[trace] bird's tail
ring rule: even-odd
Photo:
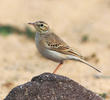
[[[89,66],[99,72],[102,72],[90,64],[86,61],[82,59],[78,58],[77,61],[81,62]]]

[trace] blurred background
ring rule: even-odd
[[[29,22],[34,22],[38,20],[42,20],[49,24],[53,31],[65,41],[73,48],[74,48],[84,56],[88,62],[95,66],[102,71],[102,75],[85,65],[74,61],[66,61],[62,67],[58,70],[57,74],[63,75],[68,77],[78,82],[85,87],[99,94],[105,98],[109,100],[110,96],[110,0],[0,0],[0,100],[2,100],[9,92],[12,88],[16,86],[24,83],[31,80],[32,77],[40,74],[46,72],[52,72],[58,64],[58,63],[53,62],[42,57],[38,52],[35,45],[34,37],[35,33],[35,29],[27,24]]]

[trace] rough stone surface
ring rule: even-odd
[[[62,76],[49,73],[44,73],[40,75],[35,77],[29,82],[28,82],[25,84],[18,86],[11,90],[11,91],[8,95],[4,100],[104,100],[101,97],[94,93],[89,90],[88,90],[76,82],[66,77]]]

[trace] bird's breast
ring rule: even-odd
[[[41,55],[45,57],[54,61],[59,62],[63,61],[65,59],[65,55],[61,53],[51,50],[41,46],[40,43],[41,40],[39,40],[39,35],[36,35],[35,39],[36,43],[36,46]]]

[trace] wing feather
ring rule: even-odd
[[[54,33],[50,33],[46,35],[44,35],[43,40],[42,38],[40,42],[42,43],[39,43],[45,47],[45,48],[55,51],[59,52],[64,54],[77,56],[81,58],[83,57],[78,53],[72,50],[74,49],[70,48],[70,46],[69,46],[61,39],[55,34]]]

